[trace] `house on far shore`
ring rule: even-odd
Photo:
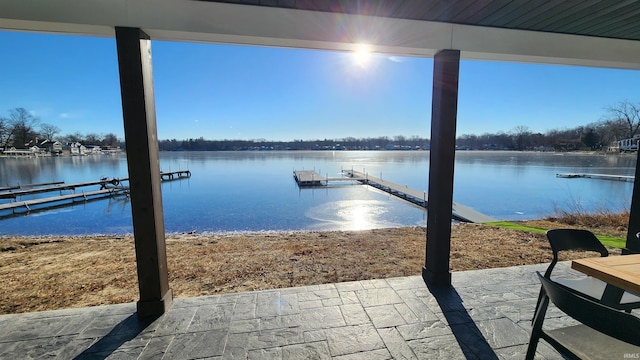
[[[12,146],[4,151],[4,154],[12,156],[28,156],[32,155],[32,152],[28,149],[16,149],[16,148]]]
[[[640,135],[637,134],[632,137],[618,140],[614,141],[608,148],[608,152],[637,152],[640,147]]]
[[[87,149],[85,146],[78,142],[73,142],[75,143],[71,143],[70,148],[70,154],[73,155],[84,155],[87,153]]]
[[[122,151],[122,149],[118,146],[111,146],[107,145],[107,146],[102,147],[102,153],[105,154],[114,154],[121,153]]]
[[[52,156],[61,154],[63,149],[63,144],[58,141],[53,142],[47,139],[47,140],[42,141],[39,146],[42,148],[43,147],[45,148],[47,152],[49,152]]]
[[[58,141],[55,141],[52,145],[51,149],[51,153],[54,155],[58,155],[62,153],[63,146],[61,145],[63,144]]]
[[[33,146],[28,149],[34,154],[39,154],[45,151],[41,148],[36,145]]]
[[[102,154],[102,150],[100,146],[96,145],[86,145],[85,147],[86,151],[85,154]]]

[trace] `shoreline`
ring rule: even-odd
[[[166,237],[169,282],[176,298],[180,298],[370,279],[419,275],[424,265],[426,232],[424,227],[404,227],[354,231],[281,232],[228,235],[183,234]],[[3,279],[3,291],[0,297],[0,314],[6,314],[132,302],[138,301],[138,290],[134,244],[132,235],[106,235],[97,237],[75,236],[20,237],[0,238],[0,275]],[[545,236],[478,224],[465,223],[452,227],[450,271],[459,271],[543,263],[551,261],[552,255]]]
[[[213,231],[203,231],[199,232],[195,231],[183,232],[165,232],[165,239],[183,237],[198,236],[202,237],[229,236],[249,236],[272,235],[312,234],[317,233],[352,232],[391,229],[418,228],[426,231],[426,226],[419,226],[407,226],[387,227],[353,230],[303,230],[253,230],[223,231],[219,232]],[[93,234],[47,234],[39,235],[7,234],[0,234],[0,240],[9,239],[36,239],[59,238],[97,238],[126,237],[133,237],[134,233],[121,233],[107,234],[95,233]],[[451,224],[453,226],[458,224]]]

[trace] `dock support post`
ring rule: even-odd
[[[137,266],[138,282],[140,299],[137,303],[138,316],[157,316],[167,312],[173,300],[172,290],[169,288],[160,175],[152,69],[150,39],[140,28],[115,27],[119,68],[125,139],[127,147],[127,154],[133,226]]]
[[[630,209],[627,238],[626,241],[626,248],[628,251],[623,250],[623,255],[629,252],[640,253],[640,239],[636,236],[640,231],[640,149],[636,154],[636,163],[634,184],[632,194]]]
[[[451,286],[451,274],[449,270],[451,231],[451,221],[453,205],[453,184],[457,111],[460,50],[440,50],[434,57],[431,128],[431,140],[428,191],[427,234],[425,264],[422,274],[424,281],[431,286]]]

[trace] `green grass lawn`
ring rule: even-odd
[[[485,223],[486,225],[493,226],[515,230],[540,234],[545,234],[548,229],[545,229],[527,226],[521,224],[505,221],[499,221],[497,222],[493,222]],[[626,239],[619,238],[600,235],[595,236],[600,240],[603,245],[618,248],[625,248],[626,244]]]

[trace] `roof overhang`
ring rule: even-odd
[[[375,52],[397,55],[431,57],[440,49],[459,49],[463,59],[474,59],[572,65],[630,69],[640,69],[640,41],[522,30],[505,29],[470,25],[313,11],[188,0],[44,0],[3,0],[0,4],[0,29],[113,37],[116,26],[141,28],[155,40],[219,43],[344,51],[354,50],[358,43],[368,43]]]

